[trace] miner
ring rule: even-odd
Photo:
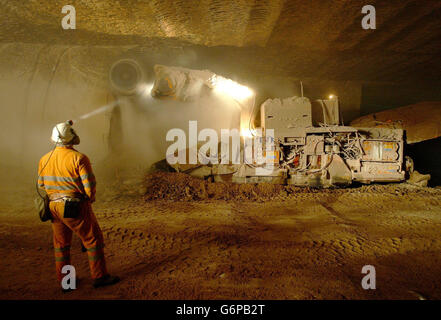
[[[55,254],[56,273],[60,284],[63,278],[62,267],[70,264],[70,249],[73,232],[79,237],[87,251],[91,276],[94,281],[93,286],[98,287],[116,284],[120,280],[117,276],[112,276],[107,272],[104,254],[104,245],[103,236],[91,205],[95,201],[96,183],[89,158],[72,147],[80,143],[80,139],[72,127],[73,122],[69,121],[57,124],[53,129],[51,139],[55,145],[53,150],[42,157],[39,163],[39,174],[38,183],[39,187],[45,190],[49,198],[49,207],[52,218],[53,239]]]

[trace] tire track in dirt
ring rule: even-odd
[[[441,271],[439,267],[441,243],[437,236],[441,225],[441,195],[429,192],[402,194],[400,189],[387,194],[337,190],[314,193],[299,193],[286,199],[268,202],[207,200],[190,202],[154,201],[123,197],[118,201],[98,203],[94,208],[104,234],[110,271],[122,276],[124,280],[115,287],[100,292],[122,298],[188,298],[297,298],[369,298],[364,291],[353,291],[354,283],[359,284],[361,266],[365,263],[378,265],[383,277],[392,278],[399,276],[406,269],[406,279],[394,280],[397,292],[386,289],[377,292],[375,297],[408,297],[405,293],[410,288],[422,290],[427,287],[429,297],[437,297],[436,285]],[[39,275],[29,282],[24,275],[33,263],[40,265],[41,275],[53,270],[53,255],[51,244],[50,229],[35,229],[34,216],[31,212],[23,213],[21,206],[17,217],[9,215],[1,221],[0,236],[3,242],[2,261],[20,260],[16,263],[0,264],[1,271],[7,278],[2,280],[1,296],[19,296],[20,291],[30,298],[40,291],[42,298],[58,297],[50,290],[42,291],[42,285],[50,289],[53,278]],[[87,274],[87,261],[75,245],[75,261],[82,261],[80,272]],[[94,292],[86,290],[75,293],[74,299],[89,298]],[[22,248],[26,249],[27,262],[21,260]],[[36,252],[36,243],[44,249]]]

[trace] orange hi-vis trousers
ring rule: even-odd
[[[104,255],[104,243],[102,233],[89,201],[83,201],[81,204],[81,210],[78,218],[64,218],[64,202],[50,201],[50,208],[53,218],[52,225],[57,277],[60,282],[65,275],[61,273],[63,266],[70,264],[70,249],[73,232],[78,235],[87,251],[89,261],[89,265],[92,279],[96,279],[108,275]]]

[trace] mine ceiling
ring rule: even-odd
[[[102,0],[89,1],[83,0],[70,1],[76,10],[76,30],[62,30],[61,25],[62,15],[61,8],[68,3],[63,0],[41,1],[37,0],[7,1],[0,1],[0,42],[47,43],[53,45],[113,46],[168,47],[209,47],[224,52],[223,57],[226,61],[236,61],[254,72],[327,79],[398,82],[403,81],[439,81],[441,77],[441,1],[394,0],[390,1],[378,0],[368,1],[376,10],[376,30],[365,30],[360,26],[363,18],[362,8],[367,1],[341,0],[326,1],[320,0],[203,0],[199,1],[185,0],[168,1],[164,0],[145,1],[137,0],[114,1]]]

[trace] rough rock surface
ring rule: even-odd
[[[52,232],[50,224],[40,222],[34,211],[31,199],[36,191],[27,183],[13,189],[6,183],[1,186],[0,219],[0,299],[309,299],[418,299],[414,292],[420,293],[428,299],[441,299],[441,241],[438,236],[441,225],[441,190],[400,185],[373,185],[360,188],[319,190],[300,189],[285,199],[261,202],[253,200],[226,201],[222,200],[176,201],[167,199],[146,201],[139,195],[128,196],[124,193],[114,200],[103,195],[103,184],[98,184],[98,198],[93,207],[104,234],[109,272],[121,276],[122,280],[119,284],[97,290],[92,288],[89,274],[87,257],[81,252],[78,238],[74,237],[72,247],[72,262],[82,280],[78,289],[67,295],[61,293],[55,277],[52,242]],[[361,268],[367,264],[376,266],[377,290],[364,290],[361,286]],[[150,191],[166,190],[166,183],[174,183],[184,177],[177,175],[156,176],[159,187]],[[251,185],[249,190],[258,190]]]
[[[400,195],[416,193],[419,194],[429,194],[436,193],[435,189],[427,188],[423,188],[405,183],[399,184],[377,184],[348,188],[342,188],[322,189],[265,183],[253,184],[239,184],[224,182],[211,182],[190,176],[183,173],[175,173],[157,172],[146,176],[144,189],[145,191],[144,199],[149,200],[172,200],[179,201],[216,200],[247,200],[258,201],[281,200],[288,199],[297,195],[297,194],[340,195],[351,193],[372,193],[377,194],[386,192]],[[139,185],[133,188],[139,190]]]
[[[167,1],[99,1],[75,0],[77,30],[65,30],[61,29],[62,8],[67,2],[59,0],[43,1],[39,0],[13,1],[2,0],[0,4],[0,38],[2,42],[41,42],[55,44],[82,45],[143,45],[159,47],[185,47],[197,45],[210,46],[225,46],[240,48],[218,55],[228,61],[235,61],[261,73],[287,74],[330,79],[389,81],[416,79],[439,80],[440,76],[439,16],[441,4],[438,0],[415,1],[411,0],[400,1],[399,6],[393,1],[370,1],[369,5],[375,5],[377,16],[376,30],[364,30],[361,26],[363,1],[343,0],[328,2],[320,0],[304,1],[300,0],[288,1],[277,0],[265,1],[244,0],[236,1],[210,0],[197,1],[191,0]]]

